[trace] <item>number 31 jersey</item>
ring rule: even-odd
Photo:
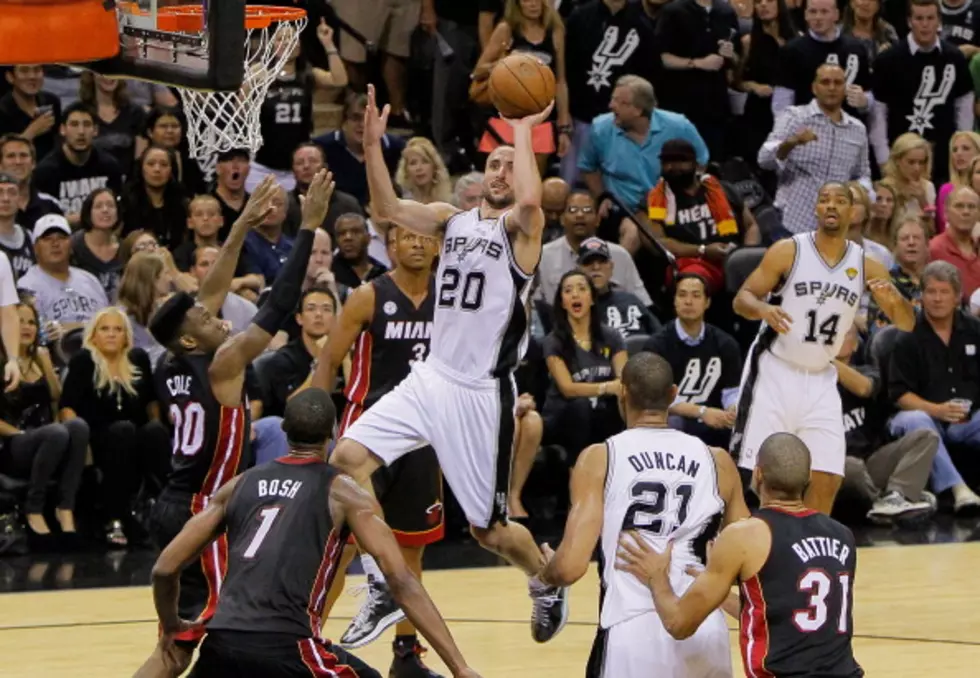
[[[693,436],[671,429],[637,427],[607,439],[608,459],[604,496],[604,509],[599,566],[601,578],[600,627],[605,629],[654,610],[654,601],[647,586],[633,575],[615,568],[619,540],[622,533],[632,531],[658,551],[663,551],[669,539],[673,541],[670,578],[675,591],[681,595],[694,580],[683,571],[689,565],[705,565],[707,557],[707,544],[716,537],[722,521],[725,505],[718,491],[718,477],[713,454],[703,442]]]
[[[509,377],[526,350],[528,327],[527,305],[533,276],[525,274],[516,263],[510,238],[505,228],[504,217],[481,219],[479,208],[459,213],[447,220],[443,247],[437,273],[437,293],[432,342],[432,361],[471,381]]]
[[[777,335],[763,325],[763,335],[771,340],[770,349],[774,355],[806,371],[819,371],[828,367],[837,355],[852,324],[865,290],[864,249],[848,240],[844,254],[837,266],[828,265],[817,250],[814,232],[793,236],[796,251],[793,265],[782,286],[773,296],[781,299],[778,305],[793,319],[787,334]]]

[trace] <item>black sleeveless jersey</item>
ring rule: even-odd
[[[24,233],[22,243],[20,247],[15,248],[7,246],[0,241],[0,252],[3,252],[8,257],[15,282],[19,280],[26,272],[28,269],[36,263],[36,258],[30,238],[25,230]]]
[[[155,376],[162,405],[167,409],[173,429],[172,472],[168,480],[167,489],[174,492],[193,495],[198,509],[203,508],[207,501],[218,489],[251,464],[249,409],[244,387],[240,406],[230,408],[221,405],[213,395],[208,372],[213,356],[202,354],[187,354],[179,356],[168,355],[161,362]]]
[[[344,392],[349,404],[344,413],[340,428],[342,432],[355,421],[360,414],[391,390],[409,374],[412,362],[424,360],[428,355],[434,315],[435,289],[434,278],[430,283],[428,295],[418,308],[397,286],[390,273],[371,280],[375,290],[374,313],[371,322],[365,326],[356,340],[350,378]]]
[[[255,158],[257,162],[271,169],[283,171],[290,170],[292,165],[292,153],[300,144],[310,140],[313,128],[312,77],[299,76],[294,79],[277,79],[270,87],[260,112],[260,124],[263,142]]]
[[[849,529],[827,516],[810,510],[798,513],[762,508],[754,515],[769,525],[772,537],[772,545],[767,561],[757,575],[741,583],[740,641],[746,674],[751,676],[817,678],[847,678],[864,676],[864,672],[854,658],[852,648],[852,606],[856,556],[855,538]]]
[[[348,536],[349,528],[336,529],[329,511],[330,488],[339,471],[318,459],[287,456],[254,468],[243,474],[231,497],[226,514],[226,531],[228,542],[228,565],[215,615],[208,625],[208,631],[231,630],[294,635],[298,638],[320,637],[323,608]]]

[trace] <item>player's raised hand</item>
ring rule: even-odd
[[[322,168],[316,174],[312,180],[305,196],[301,196],[302,218],[302,228],[308,230],[314,230],[322,225],[326,217],[335,186],[332,173]]]
[[[617,556],[616,569],[632,574],[646,585],[655,575],[668,573],[671,560],[673,541],[669,540],[663,552],[658,552],[651,548],[641,536],[635,530],[621,534]]]
[[[376,92],[374,86],[370,84],[368,86],[368,101],[364,115],[364,122],[363,145],[368,146],[374,144],[379,144],[385,133],[388,119],[390,112],[390,105],[385,105],[383,109],[379,112],[376,101]]]
[[[266,218],[275,208],[273,201],[281,189],[272,174],[266,176],[249,198],[239,218],[250,229],[255,228],[263,223]]]
[[[502,116],[502,119],[513,127],[527,127],[532,128],[537,125],[542,123],[548,119],[555,105],[555,101],[553,99],[550,104],[541,112],[517,119],[506,118]]]
[[[770,327],[779,334],[784,334],[788,332],[792,323],[792,319],[781,307],[767,304],[765,309],[761,315],[761,319]]]

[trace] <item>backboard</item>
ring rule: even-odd
[[[245,26],[245,0],[119,0],[115,0],[119,29],[120,51],[114,58],[87,64],[87,68],[108,76],[123,76],[149,80],[192,89],[226,91],[238,90],[242,83],[244,70]]]

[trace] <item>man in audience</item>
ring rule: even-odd
[[[86,197],[96,189],[108,187],[118,196],[122,186],[123,170],[112,155],[92,146],[98,131],[95,114],[85,103],[77,102],[65,109],[60,130],[63,143],[39,162],[34,172],[34,182],[39,191],[57,197],[62,211],[71,225],[77,228],[80,223],[81,206]]]
[[[980,342],[980,321],[960,310],[961,282],[959,271],[951,263],[939,261],[928,264],[923,271],[922,311],[912,332],[899,334],[889,360],[888,397],[901,410],[889,421],[889,432],[896,438],[923,429],[937,433],[941,439],[933,462],[931,482],[934,493],[951,490],[956,514],[980,514],[980,498],[970,487],[954,464],[946,445],[951,443],[969,448],[969,457],[975,457],[980,449],[980,361],[976,353]]]
[[[675,321],[666,325],[646,343],[644,350],[659,354],[670,363],[675,379],[679,379],[677,398],[668,410],[670,426],[700,438],[707,444],[727,448],[734,420],[742,365],[741,351],[735,339],[722,330],[705,322],[704,317],[711,302],[705,280],[696,274],[687,273],[679,275],[675,290]]]
[[[17,223],[30,232],[38,218],[49,214],[62,214],[56,197],[38,191],[33,181],[33,174],[36,163],[35,150],[31,141],[25,137],[14,134],[0,136],[0,171],[11,176],[17,181],[19,189]]]
[[[50,341],[57,341],[66,333],[82,327],[101,309],[109,306],[109,301],[102,286],[96,277],[86,271],[69,265],[71,254],[71,229],[64,216],[51,214],[41,218],[35,224],[33,236],[37,264],[31,267],[19,280],[18,286],[31,292],[34,297],[38,314]]]
[[[460,209],[466,211],[473,209],[479,206],[483,195],[483,174],[480,172],[472,172],[459,178],[454,185],[453,200],[453,204]]]
[[[333,261],[332,271],[338,283],[354,288],[386,272],[386,266],[369,255],[368,248],[371,237],[364,217],[357,214],[345,214],[338,219],[336,225],[337,256]]]
[[[297,184],[289,194],[285,232],[292,237],[298,229],[301,219],[301,197],[305,195],[311,181],[318,171],[326,168],[323,149],[311,140],[297,147],[292,156],[292,170]],[[332,195],[326,219],[321,227],[333,234],[336,220],[341,214],[352,213],[363,214],[363,209],[355,197],[336,189]]]
[[[563,229],[561,225],[561,218],[572,188],[560,177],[551,177],[542,181],[542,209],[545,215],[546,223],[542,238],[542,242],[546,244],[561,237],[563,233]]]
[[[933,237],[929,243],[930,259],[949,262],[959,270],[964,300],[968,300],[976,289],[980,288],[980,259],[972,233],[980,217],[980,197],[971,187],[958,187],[948,194],[945,209],[947,226],[945,231]]]
[[[599,238],[592,237],[585,240],[579,249],[578,266],[589,275],[597,291],[593,313],[598,313],[603,324],[620,332],[624,339],[636,335],[651,335],[660,328],[660,324],[639,298],[632,293],[617,289],[611,281],[614,268],[608,244]]]
[[[249,300],[238,294],[228,294],[220,310],[220,315],[222,319],[230,323],[232,334],[236,334],[245,330],[257,312],[257,306]],[[198,282],[198,284],[202,283],[208,272],[213,266],[218,257],[220,247],[213,245],[204,245],[194,250],[192,264],[189,271]]]
[[[894,251],[895,265],[890,271],[893,283],[898,291],[918,308],[921,304],[921,275],[930,258],[926,230],[919,215],[909,215],[898,222],[894,232],[895,236],[895,247]],[[886,316],[881,312],[873,298],[869,302],[867,317],[869,327],[876,326],[881,327],[890,324]]]
[[[941,37],[959,49],[969,61],[980,51],[980,14],[974,4],[973,0],[942,0],[941,5]]]
[[[270,202],[271,210],[261,225],[247,234],[244,245],[242,256],[246,263],[247,270],[261,274],[268,286],[274,282],[280,270],[287,260],[293,247],[293,239],[283,233],[283,227],[286,217],[287,193],[284,188],[280,187]]]
[[[44,82],[44,73],[41,65],[19,65],[4,68],[6,81],[11,87],[11,91],[0,99],[0,134],[18,134],[33,142],[37,158],[43,159],[55,146],[61,114],[61,103],[57,97],[42,90]]]
[[[774,127],[758,153],[758,163],[761,168],[777,172],[778,184],[774,204],[782,213],[782,229],[790,234],[814,231],[817,227],[815,206],[820,187],[831,181],[860,181],[870,189],[871,185],[868,139],[865,124],[842,109],[847,92],[845,69],[836,64],[826,63],[817,67],[812,82],[813,99],[804,105],[787,106],[776,117]]]
[[[250,153],[248,149],[241,148],[219,153],[215,173],[215,187],[212,194],[220,204],[223,220],[223,225],[218,239],[224,241],[230,231],[232,225],[239,217],[250,196],[245,189],[246,180],[250,171]]]
[[[564,273],[576,267],[581,247],[586,240],[595,236],[598,225],[598,217],[594,200],[588,192],[576,190],[568,197],[560,222],[565,236],[544,245],[538,270],[538,285],[534,297],[548,304],[553,303],[559,280]],[[633,294],[647,307],[652,306],[652,300],[644,287],[632,258],[626,250],[616,243],[606,242],[613,267],[611,282],[620,289]]]
[[[841,399],[846,445],[845,473],[841,490],[859,496],[862,507],[870,506],[866,516],[872,521],[887,524],[895,520],[932,514],[937,506],[935,496],[925,490],[939,442],[939,436],[933,431],[922,429],[911,432],[891,442],[885,442],[882,412],[876,401],[881,382],[879,370],[870,365],[851,366],[851,361],[859,346],[857,325],[852,325],[834,363],[838,373],[838,389]]]
[[[31,241],[25,229],[17,223],[19,190],[18,183],[15,178],[7,174],[0,172],[0,249],[6,256],[16,282],[36,261]]]

